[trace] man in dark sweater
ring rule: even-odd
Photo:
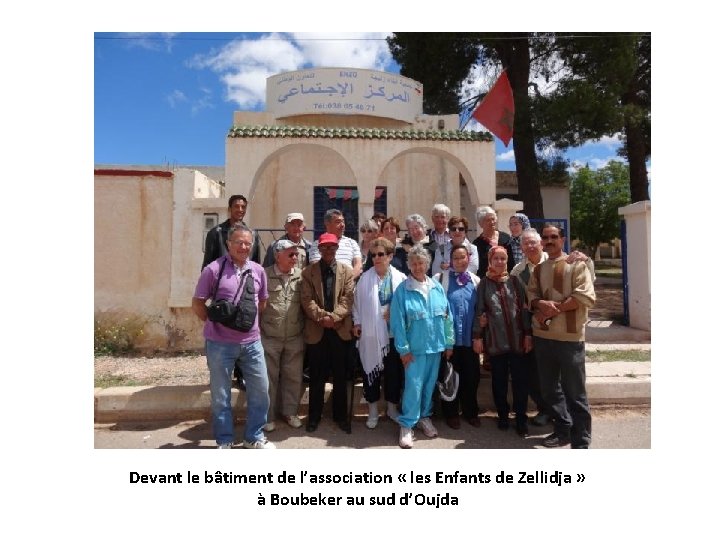
[[[228,212],[229,218],[217,226],[208,231],[205,242],[205,247],[202,268],[227,253],[227,237],[229,229],[236,224],[248,225],[243,221],[247,210],[247,199],[242,195],[232,195],[228,201]],[[250,254],[250,260],[259,264],[260,262],[260,242],[256,230],[254,233],[252,252]]]

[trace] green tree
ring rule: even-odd
[[[551,95],[538,95],[533,106],[540,146],[552,145],[559,149],[578,146],[589,140],[617,133],[622,133],[623,145],[618,154],[628,158],[632,202],[649,199],[648,179],[646,163],[650,156],[650,82],[651,76],[650,35],[643,33],[590,35],[575,33],[571,36],[559,34],[555,37],[554,53],[569,72],[559,80],[556,89]]]
[[[549,56],[551,34],[506,33],[395,33],[388,40],[389,48],[395,59],[401,66],[401,74],[423,82],[425,102],[424,111],[429,114],[441,114],[458,113],[460,88],[475,63],[499,66],[506,70],[513,92],[515,111],[513,145],[515,156],[519,196],[524,205],[524,213],[537,218],[544,217],[532,116],[531,99],[528,92],[531,70],[540,65],[547,71],[546,60]],[[538,65],[530,50],[537,50]]]
[[[617,209],[630,203],[629,174],[629,165],[616,161],[611,161],[608,165],[594,172],[587,167],[581,169],[571,178],[570,197],[571,214],[570,221],[571,237],[579,241],[589,252],[590,256],[595,257],[599,243],[609,242],[620,235],[620,217]]]

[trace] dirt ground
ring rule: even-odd
[[[165,353],[120,357],[100,356],[95,358],[95,386],[158,385],[172,386],[179,385],[204,385],[210,383],[204,354],[190,353],[172,356]],[[597,301],[590,313],[590,318],[594,320],[622,320],[623,298],[620,283],[608,285],[596,284]]]

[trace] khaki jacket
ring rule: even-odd
[[[275,265],[264,268],[267,278],[267,287],[269,296],[265,310],[261,314],[260,326],[263,336],[275,338],[287,339],[297,336],[303,331],[304,321],[304,315],[300,302],[300,294],[301,272],[299,268],[294,268],[286,285],[276,272]]]
[[[306,316],[304,334],[305,342],[309,344],[317,344],[322,337],[324,329],[319,323],[320,319],[327,315],[331,316],[335,322],[334,327],[341,339],[350,341],[352,324],[351,314],[354,297],[354,291],[355,285],[352,273],[352,268],[342,263],[337,263],[335,280],[334,309],[331,313],[324,309],[324,300],[320,264],[319,260],[302,270],[301,291],[301,304]]]

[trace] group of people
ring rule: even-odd
[[[308,376],[309,409],[304,427],[314,433],[322,419],[325,385],[332,378],[332,418],[341,430],[351,433],[351,415],[346,382],[353,378],[356,365],[361,366],[364,397],[368,404],[367,429],[379,425],[381,388],[386,405],[385,416],[399,425],[398,446],[411,449],[417,429],[430,438],[439,436],[431,417],[440,412],[451,429],[461,429],[461,418],[473,427],[481,426],[477,396],[482,361],[491,374],[498,429],[509,430],[508,380],[512,380],[512,406],[517,434],[528,436],[528,395],[534,400],[539,413],[531,420],[536,425],[554,424],[554,430],[542,443],[549,447],[571,444],[573,448],[589,448],[592,424],[585,388],[584,357],[584,329],[588,311],[595,301],[592,261],[580,253],[564,254],[564,230],[548,223],[537,232],[523,213],[510,218],[510,235],[497,230],[497,215],[490,206],[477,208],[478,238],[468,241],[469,222],[441,204],[433,206],[431,229],[420,214],[410,214],[405,221],[406,237],[400,238],[401,226],[395,218],[377,215],[361,225],[361,243],[345,236],[345,220],[341,210],[329,209],[324,216],[324,232],[312,244],[303,238],[304,219],[301,213],[288,213],[283,236],[270,246],[261,267],[256,234],[243,222],[248,200],[238,195],[229,200],[230,219],[208,233],[205,260],[193,299],[193,312],[205,322],[204,333],[210,380],[213,432],[219,448],[231,448],[235,440],[231,402],[232,375],[236,365],[241,369],[247,394],[247,417],[242,445],[247,448],[275,448],[265,436],[281,419],[294,429],[304,426],[298,414],[305,363]],[[242,299],[250,293],[258,316],[248,330],[216,319],[212,304],[226,299],[242,311],[248,306]],[[456,392],[437,392],[438,375],[456,373]]]

